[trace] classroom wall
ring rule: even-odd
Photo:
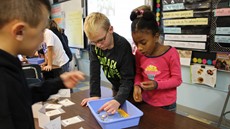
[[[187,66],[183,66],[181,67],[182,71],[182,76],[183,82],[180,87],[178,87],[177,103],[181,105],[210,114],[217,116],[220,116],[225,100],[227,94],[228,86],[230,83],[230,73],[226,72],[222,72],[218,71],[217,80],[217,84],[216,88],[212,88],[204,85],[191,84],[190,81],[190,68]],[[89,60],[88,53],[87,51],[83,51],[80,59],[78,59],[79,69],[84,72],[88,77],[89,75]],[[108,81],[105,77],[102,71],[101,72],[101,79],[108,82]],[[228,106],[227,106],[226,110],[230,110],[230,102],[228,102]]]
[[[178,96],[177,103],[184,106],[198,110],[207,113],[217,116],[220,116],[225,100],[226,96],[227,96],[228,86],[230,83],[230,78],[229,80],[230,73],[218,71],[217,76],[217,84],[215,88],[213,88],[203,85],[191,84],[190,81],[190,68],[187,66],[182,66],[182,78],[183,82],[181,86],[178,89]],[[230,110],[230,102],[228,102],[228,106],[227,106],[226,110]]]

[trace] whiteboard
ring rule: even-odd
[[[145,4],[145,0],[87,0],[87,10],[88,14],[92,13],[93,12],[100,12],[106,15],[110,20],[111,24],[113,27],[115,32],[124,37],[131,43],[133,42],[131,34],[131,22],[130,17],[131,11],[137,7]]]
[[[69,46],[72,47],[80,48],[84,48],[83,28],[83,17],[82,19],[83,10],[81,4],[81,0],[68,0],[70,1],[66,1],[60,4],[54,4],[52,7],[52,14],[52,18],[55,18],[60,20],[59,23],[60,26],[65,29],[65,34],[67,35],[69,42]],[[57,8],[55,9],[53,9],[53,8]]]

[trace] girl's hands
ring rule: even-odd
[[[151,81],[142,82],[141,85],[140,85],[143,90],[153,90],[157,88],[157,82],[153,80]]]
[[[142,92],[141,87],[135,85],[134,88],[133,97],[136,103],[137,102],[141,102],[142,100]]]

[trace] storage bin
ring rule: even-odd
[[[40,64],[44,62],[44,58],[29,58],[27,59],[29,64]]]
[[[134,126],[137,126],[139,123],[140,118],[143,114],[144,113],[128,101],[126,100],[124,104],[120,107],[127,113],[128,113],[129,117],[124,118],[119,115],[121,114],[116,113],[113,115],[109,115],[107,119],[106,117],[103,121],[101,118],[101,115],[106,113],[107,112],[103,111],[99,113],[97,112],[101,106],[110,100],[114,99],[112,98],[104,98],[106,99],[93,100],[88,102],[88,106],[90,109],[93,115],[96,119],[100,125],[103,129],[117,129],[126,128]]]

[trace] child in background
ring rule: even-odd
[[[47,63],[44,67],[43,65],[43,70],[47,71],[51,71],[53,68],[54,67],[60,68],[63,70],[60,73],[69,71],[68,70],[68,65],[69,59],[67,55],[64,50],[64,49],[60,40],[51,30],[47,29],[45,29],[44,36],[44,41],[42,41],[46,44],[47,48],[45,55],[45,59]]]
[[[57,35],[60,40],[65,51],[69,59],[69,62],[72,60],[72,53],[68,45],[68,39],[64,32],[64,29],[60,28],[57,23],[53,20],[50,20],[49,27],[49,28],[53,33]],[[69,63],[67,64],[69,67]]]
[[[136,72],[133,97],[135,101],[139,102],[143,101],[153,106],[157,107],[161,107],[168,110],[175,111],[176,109],[176,105],[177,87],[182,83],[181,74],[181,67],[180,62],[179,55],[176,49],[170,46],[165,46],[160,43],[159,40],[160,35],[157,23],[155,19],[155,15],[150,11],[150,8],[145,8],[144,9],[142,5],[140,10],[140,7],[131,12],[130,18],[132,22],[131,26],[132,36],[135,43],[137,47],[137,51],[135,55],[136,61]]]
[[[45,101],[51,94],[57,93],[59,89],[64,88],[71,88],[75,87],[77,83],[84,78],[82,73],[78,71],[74,71],[62,74],[57,78],[39,83],[37,83],[30,87],[27,84],[20,60],[18,59],[17,55],[33,56],[35,52],[38,48],[43,40],[43,34],[46,27],[49,15],[50,15],[51,7],[48,0],[1,0],[0,9],[0,77],[0,96],[1,100],[0,109],[0,129],[35,129],[34,124],[34,120],[31,107],[33,103],[41,101]]]

